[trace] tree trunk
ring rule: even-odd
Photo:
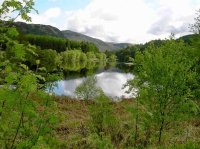
[[[160,125],[159,134],[158,142],[160,145],[162,137],[162,136],[164,125],[164,119],[163,117]]]
[[[41,131],[45,126],[48,120],[47,118],[45,121],[46,122],[40,122],[39,126],[38,126],[36,138],[32,145],[35,145],[37,142],[40,135]],[[49,103],[49,99],[48,97],[45,103],[46,108],[47,108]],[[45,108],[42,115],[43,119],[45,115]],[[50,84],[50,92],[52,89],[52,84]]]
[[[24,111],[23,113],[22,111],[19,123],[15,134],[14,138],[12,142],[11,149],[15,148],[14,147],[14,144],[18,134],[19,130],[21,126],[24,115]]]
[[[5,107],[5,101],[7,100],[4,100],[2,104],[2,111],[0,113],[0,118],[2,116],[4,105]]]
[[[138,99],[136,99],[136,117],[135,121],[136,119],[135,126],[135,133],[134,140],[135,144],[134,142],[134,147],[136,147],[138,136]]]
[[[21,127],[22,124],[23,126],[24,112],[24,108],[23,108],[21,114],[19,123],[15,134],[14,138],[12,142],[11,149],[15,148],[14,147],[15,141],[19,132],[19,130]],[[22,98],[20,101],[20,105],[23,107],[25,106],[23,105],[22,104]],[[29,92],[28,92],[25,99],[27,100],[29,95]]]

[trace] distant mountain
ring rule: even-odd
[[[26,34],[44,35],[45,35],[62,38],[66,38],[72,40],[79,41],[83,41],[90,42],[94,44],[98,47],[100,51],[104,51],[107,50],[111,51],[127,47],[128,46],[132,44],[126,43],[115,43],[105,42],[99,39],[94,38],[87,36],[83,34],[68,30],[62,31],[61,31],[57,28],[49,25],[35,24],[29,24],[22,22],[15,22],[14,24],[18,29],[21,33]]]
[[[127,47],[128,46],[132,44],[124,43],[117,43],[105,42],[99,39],[93,38],[80,33],[75,32],[68,30],[63,31],[62,32],[64,35],[64,37],[72,40],[83,41],[91,42],[95,44],[101,51],[110,50],[115,50]]]
[[[49,25],[33,24],[29,24],[22,22],[15,22],[14,24],[18,29],[21,32],[25,34],[29,34],[42,35],[47,35],[51,36],[64,38],[64,36],[61,31],[57,28]]]
[[[119,49],[125,48],[129,46],[132,46],[134,44],[126,43],[108,43],[111,44],[118,48]]]

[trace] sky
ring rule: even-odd
[[[111,42],[145,43],[151,40],[168,38],[171,33],[174,33],[176,37],[179,37],[187,34],[191,34],[188,28],[189,24],[194,22],[195,13],[200,7],[200,0],[35,0],[35,8],[40,12],[37,14],[32,12],[30,15],[32,18],[32,23],[41,24],[51,25],[56,27],[62,30],[70,30],[82,33],[86,35],[106,41]]]

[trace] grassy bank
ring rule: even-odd
[[[65,97],[55,97],[57,104],[59,112],[59,123],[56,129],[56,137],[59,142],[59,148],[94,148],[93,140],[95,141],[91,136],[90,121],[91,117],[88,108],[94,104],[94,101],[75,100]],[[162,144],[158,144],[155,140],[156,136],[153,134],[146,136],[149,134],[139,134],[138,142],[145,145],[142,147],[138,146],[137,148],[153,148],[195,148],[199,148],[200,140],[200,121],[199,117],[190,119],[189,121],[179,121],[175,122],[169,126],[165,134],[164,135]],[[133,148],[134,142],[134,125],[135,123],[133,113],[129,112],[132,106],[134,106],[134,100],[128,99],[127,100],[123,100],[119,102],[111,102],[110,104],[113,110],[113,114],[117,119],[117,127],[116,131],[117,140],[112,140],[113,148]]]

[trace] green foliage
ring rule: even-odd
[[[116,51],[116,55],[119,62],[129,62],[129,57],[130,57],[134,58],[136,53],[140,47],[140,45],[133,45],[135,46],[127,47],[127,48]]]
[[[84,66],[85,66],[87,61],[87,57],[85,53],[81,53],[79,59],[80,63]]]
[[[66,71],[68,70],[73,71],[77,71],[83,69],[83,68],[92,69],[97,66],[96,61],[98,64],[102,64],[105,65],[107,60],[105,54],[103,53],[96,53],[96,54],[92,52],[87,52],[86,54],[84,53],[80,50],[75,50],[75,49],[73,50],[68,50],[60,54],[61,60],[60,68],[61,68]]]
[[[114,115],[111,103],[111,100],[102,93],[95,99],[94,104],[93,104],[89,107],[89,111],[91,119],[90,118],[89,123],[91,134],[91,136],[93,140],[92,142],[95,144],[95,148],[114,148],[113,146],[113,142],[111,141],[116,141],[118,125],[118,121]]]
[[[18,37],[19,34],[15,27],[11,27],[11,29],[10,27],[7,33],[8,37],[13,38],[11,39]]]
[[[0,95],[0,148],[31,148],[40,144],[41,138],[47,137],[47,133],[50,136],[57,121],[56,116],[56,107],[55,103],[51,97],[41,89],[44,85],[39,84],[41,77],[45,82],[45,78],[29,69],[29,68],[26,64],[27,61],[31,61],[35,57],[37,57],[36,51],[36,47],[29,44],[21,44],[16,40],[18,33],[15,28],[9,26],[9,23],[0,26],[1,41],[5,42],[4,52],[1,52],[0,71],[1,80]],[[11,11],[10,8],[15,11],[20,13],[16,16],[19,16],[26,21],[30,21],[30,17],[28,15],[33,8],[33,0],[20,2],[13,0],[7,0],[3,2],[0,12],[1,17]],[[48,140],[43,139],[42,144],[47,145]],[[12,21],[16,19],[15,18],[10,20]]]
[[[65,39],[61,38],[52,37],[50,36],[34,35],[28,34],[29,35],[22,36],[20,37],[20,41],[23,42],[23,41],[27,41],[31,44],[36,45],[42,48],[43,49],[52,49],[58,51],[56,52],[61,52],[66,50],[66,43]]]
[[[96,53],[97,63],[101,69],[101,67],[104,68],[106,66],[107,62],[107,58],[105,53]],[[93,62],[89,62],[87,63],[91,63]]]
[[[96,57],[98,60],[98,61],[102,62],[106,62],[107,61],[106,54],[104,53],[96,53]]]
[[[85,53],[90,52],[99,52],[99,50],[93,43],[87,42],[82,41],[80,45],[82,46],[80,46],[81,50]]]
[[[138,97],[142,102],[148,117],[146,117],[149,123],[151,123],[151,127],[157,130],[157,137],[158,143],[162,141],[163,132],[173,121],[182,119],[187,118],[188,114],[191,114],[191,110],[190,113],[187,105],[191,103],[193,93],[190,84],[194,84],[196,81],[196,72],[192,71],[192,67],[196,62],[197,59],[194,57],[191,58],[190,54],[190,47],[186,46],[183,42],[178,42],[170,40],[160,47],[156,47],[153,45],[149,47],[145,50],[144,54],[140,52],[136,54],[135,62],[137,65],[135,72],[136,75],[135,82],[131,85],[136,87],[139,90]],[[196,104],[194,103],[192,108],[196,108]]]
[[[62,64],[61,62],[61,68],[65,70],[80,70],[80,69],[85,67],[87,61],[87,57],[86,57],[85,53],[84,53],[79,50],[69,50],[67,51],[61,53],[62,62],[61,60]]]
[[[188,35],[181,38],[184,42],[190,45],[191,47],[190,52],[191,50],[191,57],[195,57],[194,56],[197,58],[197,62],[194,64],[193,69],[195,71],[198,73],[196,77],[197,82],[195,83],[197,84],[193,84],[193,90],[195,91],[195,95],[194,99],[195,98],[198,100],[200,96],[200,73],[199,75],[200,71],[200,47],[199,49],[200,45],[200,34],[195,34],[191,35]],[[199,104],[200,106],[200,103]]]
[[[90,60],[88,60],[86,65],[85,68],[91,71],[91,73],[89,72],[88,74],[92,74],[93,73],[92,70],[97,66],[95,62]]]
[[[99,135],[100,137],[103,133],[104,135],[107,134],[107,135],[110,134],[110,135],[115,132],[113,131],[116,129],[115,124],[118,124],[115,122],[117,122],[112,112],[113,112],[112,109],[111,104],[111,100],[102,93],[97,97],[96,98],[94,104],[90,106],[89,110],[91,118],[91,128],[92,132],[93,132]]]
[[[38,50],[37,55],[38,53],[38,56],[37,61],[38,59],[41,66],[46,68],[47,72],[51,72],[55,70],[57,70],[58,66],[60,66],[61,61],[61,57],[59,55],[55,50],[49,49],[47,50]]]
[[[61,38],[49,36],[39,35],[28,34],[26,35],[20,35],[19,39],[21,42],[25,42],[26,41],[34,45],[41,47],[41,49],[52,49],[57,51],[58,52],[62,52],[66,50],[70,50],[79,49],[83,52],[85,53],[89,52],[93,52],[98,53],[99,51],[97,47],[92,43],[82,41],[82,42],[70,40],[68,39]]]
[[[1,51],[0,52],[0,61],[4,61],[5,59],[5,52]]]
[[[37,142],[39,136],[42,136],[51,132],[53,124],[55,124],[55,122],[51,120],[56,117],[54,109],[54,103],[50,97],[41,91],[37,91],[36,76],[32,72],[28,72],[23,75],[13,77],[7,76],[11,79],[6,79],[8,84],[10,84],[17,79],[19,80],[13,89],[10,89],[10,86],[4,85],[4,87],[0,88],[0,92],[1,98],[0,97],[1,109],[1,122],[0,120],[1,131],[0,146],[4,148],[14,148],[15,146],[28,147],[34,146]],[[32,95],[36,93],[38,94],[35,100]],[[41,108],[45,110],[39,110],[38,108]],[[39,98],[42,102],[37,101]]]
[[[5,45],[7,46],[6,53],[6,58],[11,60],[13,62],[20,62],[25,61],[25,48],[23,44],[19,44],[18,42],[14,41],[10,41]]]
[[[66,39],[53,37],[49,36],[33,35],[28,35],[20,36],[19,40],[23,44],[25,40],[32,44],[39,46],[42,49],[37,48],[31,49],[32,53],[28,54],[26,54],[26,61],[29,66],[33,68],[39,66],[46,67],[47,71],[48,72],[52,72],[58,68],[58,65],[60,69],[73,71],[78,71],[88,66],[92,67],[90,64],[91,62],[93,67],[94,61],[100,63],[104,65],[106,64],[106,55],[103,53],[99,53],[97,48],[92,44],[87,42],[81,42],[73,41]],[[40,63],[36,64],[36,61],[38,62]],[[57,53],[57,52],[61,52],[62,53]],[[26,43],[26,45],[30,45],[28,44]],[[9,55],[13,55],[12,53]],[[52,49],[47,49],[50,48]]]
[[[144,44],[138,44],[130,46],[127,47],[116,51],[115,53],[119,62],[130,62],[129,60],[130,56],[131,58],[135,58],[136,53],[137,51],[141,51],[141,52],[145,51],[146,48],[152,45],[156,46],[154,47],[159,47],[163,45],[165,42],[165,40],[153,40],[151,41],[150,41]]]
[[[111,54],[108,59],[109,62],[116,62],[117,60],[117,56],[115,54]]]
[[[96,56],[94,52],[87,52],[86,55],[88,60],[92,62],[96,61],[96,59],[97,61]]]
[[[61,147],[80,148],[83,143],[85,148],[118,148],[122,147],[127,148],[133,145],[136,148],[144,148],[151,144],[155,145],[155,142],[163,142],[172,135],[176,133],[177,136],[187,131],[186,143],[178,144],[172,144],[167,148],[199,148],[198,142],[187,141],[188,135],[188,130],[178,128],[179,124],[184,122],[191,117],[197,122],[192,122],[197,128],[199,122],[196,114],[199,114],[199,69],[199,37],[195,36],[193,40],[188,41],[189,46],[185,45],[182,41],[178,42],[173,40],[161,41],[159,40],[150,42],[144,45],[135,45],[124,50],[118,51],[116,54],[120,61],[130,61],[135,63],[135,79],[129,82],[130,90],[137,88],[138,95],[134,102],[134,106],[130,108],[132,118],[131,125],[123,122],[123,134],[119,132],[122,128],[120,122],[115,116],[113,110],[113,103],[103,94],[101,89],[96,86],[97,81],[95,77],[87,77],[76,89],[76,93],[78,98],[87,100],[92,99],[96,100],[84,102],[89,104],[89,110],[85,109],[89,113],[87,129],[81,127],[81,131],[86,131],[79,135],[74,135],[68,145]],[[108,61],[116,61],[116,56],[111,52],[99,53],[97,48],[92,43],[72,41],[65,39],[46,36],[26,35],[20,37],[15,27],[12,27],[12,23],[19,16],[26,21],[32,20],[28,15],[33,9],[34,4],[33,0],[25,0],[21,1],[13,0],[5,0],[0,9],[0,114],[0,148],[56,148],[58,141],[55,132],[58,121],[57,105],[53,97],[45,92],[46,87],[51,94],[54,86],[56,85],[55,81],[60,79],[62,75],[57,72],[61,69],[66,70],[78,70],[82,68],[90,69],[95,67],[95,62],[106,62],[108,57]],[[7,14],[18,15],[14,18],[10,18]],[[164,144],[159,147],[167,147]],[[74,144],[74,146],[69,145]]]
[[[9,19],[11,21],[15,21],[15,19],[16,19],[20,16],[23,20],[31,22],[31,18],[27,15],[33,10],[37,12],[33,7],[34,5],[34,1],[32,0],[26,0],[28,1],[23,0],[23,2],[18,1],[14,0],[6,0],[2,3],[0,11],[0,16],[1,20]],[[17,12],[17,13],[16,17],[12,18],[6,14],[11,14],[15,12]]]
[[[100,94],[102,90],[98,87],[96,86],[97,80],[95,77],[91,76],[92,77],[88,77],[78,86],[77,87],[75,90],[75,92],[76,96],[80,99],[89,100],[90,98],[90,100],[95,98],[96,97],[100,95],[98,94]]]

